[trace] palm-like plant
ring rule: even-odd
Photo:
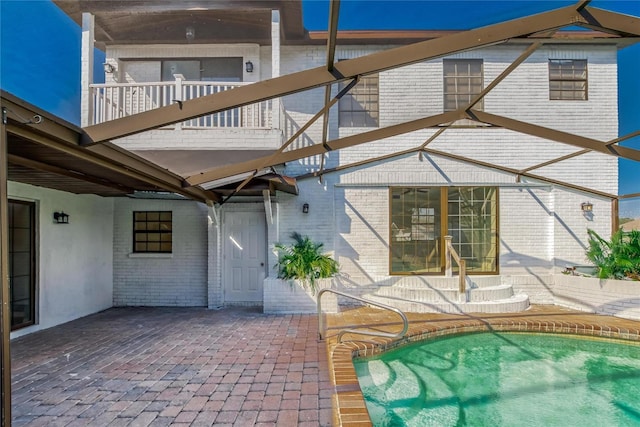
[[[626,232],[621,229],[614,233],[611,237],[611,241],[607,241],[601,237],[594,231],[589,229],[589,247],[586,253],[587,258],[598,268],[598,278],[613,278],[618,279],[627,278],[638,279],[640,275],[640,231],[636,230]]]
[[[339,264],[328,255],[322,254],[321,250],[324,244],[314,242],[307,236],[303,236],[294,231],[290,236],[294,241],[292,245],[276,244],[275,248],[279,253],[279,259],[276,265],[279,277],[286,280],[295,279],[299,281],[305,288],[307,287],[315,294],[317,290],[317,279],[332,277],[339,272]]]

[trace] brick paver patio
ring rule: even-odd
[[[265,315],[255,308],[229,308],[217,311],[188,308],[115,308],[12,341],[13,426],[163,426],[167,425],[218,426],[328,426],[333,423],[345,426],[371,426],[352,363],[355,354],[369,354],[378,347],[395,346],[396,342],[383,338],[336,344],[336,334],[340,329],[365,325],[390,332],[402,328],[396,314],[360,306],[327,316],[327,342],[318,342],[316,315]],[[584,334],[640,341],[640,322],[584,313],[553,306],[535,306],[523,313],[474,315],[409,314],[410,326],[406,342],[449,333],[482,330],[509,330]]]
[[[334,389],[329,380],[325,344],[317,341],[317,318],[311,315],[263,315],[255,308],[231,308],[217,311],[187,308],[115,308],[12,341],[13,426],[161,426],[172,425],[211,426],[330,426],[332,416],[331,399]]]

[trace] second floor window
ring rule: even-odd
[[[587,60],[569,60],[549,59],[549,100],[588,100],[587,70]]]
[[[377,127],[379,123],[379,78],[377,74],[362,77],[358,84],[353,87],[350,92],[343,96],[339,101],[339,127]],[[344,84],[340,84],[340,89],[344,88]]]
[[[483,61],[480,59],[443,59],[443,66],[444,90],[444,111],[454,111],[469,104],[471,100],[483,90]],[[478,110],[483,110],[483,100],[481,100],[473,107]]]

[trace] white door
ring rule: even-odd
[[[264,212],[229,212],[225,213],[224,257],[225,303],[250,303],[258,305],[263,302],[263,282],[266,272],[266,224]]]

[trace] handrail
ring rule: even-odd
[[[162,81],[160,82],[138,82],[118,83],[114,82],[106,83],[93,83],[88,86],[92,88],[107,88],[130,87],[170,86],[176,86],[176,81]],[[243,86],[251,84],[253,82],[228,82],[206,81],[198,81],[182,80],[182,85],[203,86],[227,86],[232,87]]]
[[[175,74],[175,81],[127,83],[110,83],[90,84],[90,92],[92,108],[91,124],[103,123],[112,120],[198,98],[238,87],[252,84],[252,82],[187,81]],[[191,119],[175,125],[176,129],[184,128],[195,129],[234,128],[269,129],[272,125],[272,100],[266,100]]]
[[[459,290],[460,300],[464,296],[466,300],[466,260],[462,259],[453,247],[452,242],[452,236],[444,236],[445,244],[445,276],[452,277],[452,272],[451,258],[452,256],[459,266]]]
[[[319,335],[320,340],[323,340],[324,326],[324,317],[322,316],[321,297],[327,292],[333,293],[339,295],[388,310],[393,311],[401,317],[403,321],[403,327],[402,331],[396,334],[353,329],[344,329],[339,332],[337,337],[338,343],[340,343],[343,335],[347,333],[357,334],[371,336],[377,336],[395,339],[404,337],[408,330],[408,320],[405,314],[397,308],[358,297],[339,291],[332,289],[323,289],[318,294],[317,300]]]

